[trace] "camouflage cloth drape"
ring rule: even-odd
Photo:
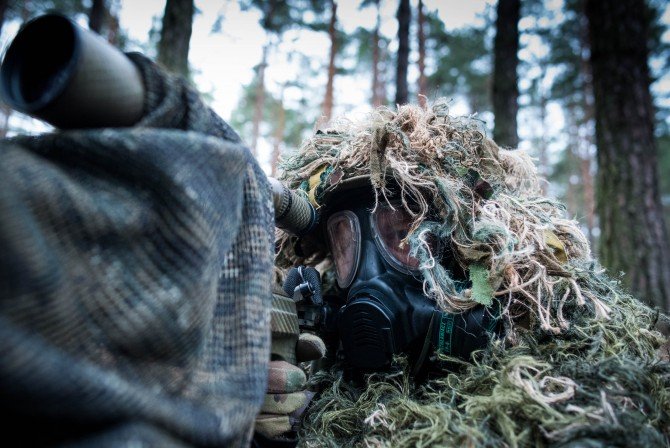
[[[143,120],[134,128],[59,132],[35,137],[21,137],[0,142],[0,410],[4,441],[17,437],[23,447],[44,444],[119,445],[148,441],[149,445],[243,446],[249,443],[253,422],[264,396],[269,355],[269,316],[273,234],[270,192],[265,177],[235,133],[182,81],[165,74],[140,55],[130,55],[141,69],[148,92]]]

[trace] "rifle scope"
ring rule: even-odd
[[[6,52],[0,71],[0,92],[5,102],[18,111],[40,119],[62,129],[131,126],[141,119],[144,102],[144,88],[140,73],[133,63],[121,52],[96,34],[81,27],[66,17],[55,14],[46,14],[30,21],[22,27]]]
[[[4,101],[16,110],[47,122],[57,128],[71,129],[132,126],[142,118],[145,92],[141,76],[135,65],[120,51],[96,34],[81,27],[68,18],[57,14],[47,14],[31,20],[21,28],[9,47],[0,68],[0,93]],[[275,210],[275,221],[277,226],[293,234],[302,235],[312,230],[318,222],[318,215],[306,198],[290,190],[275,179],[270,179]]]

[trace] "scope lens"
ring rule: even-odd
[[[37,111],[62,93],[72,76],[76,62],[77,44],[75,28],[71,21],[65,17],[57,15],[46,15],[29,22],[20,30],[7,52],[1,69],[2,89],[5,100],[18,110],[28,113]]]

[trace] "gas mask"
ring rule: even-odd
[[[335,205],[329,205],[325,218],[325,234],[332,257],[338,286],[346,295],[336,307],[328,308],[329,327],[338,334],[340,355],[348,366],[363,372],[382,370],[391,365],[392,357],[401,354],[407,355],[414,371],[425,370],[436,351],[468,360],[473,351],[486,347],[492,337],[500,333],[499,312],[495,307],[478,306],[460,314],[447,313],[438,309],[435,301],[424,295],[419,260],[411,255],[409,242],[405,241],[413,220],[400,202],[380,202],[373,212],[369,192],[359,189],[340,196]],[[439,253],[438,247],[431,247],[431,253]],[[301,282],[295,280],[290,287]]]

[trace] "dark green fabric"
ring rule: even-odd
[[[269,353],[269,319],[273,232],[271,191],[261,170],[232,129],[200,101],[199,96],[180,79],[163,73],[141,55],[129,55],[142,70],[147,93],[144,119],[134,128],[71,131],[0,141],[0,359],[0,416],[5,440],[18,440],[20,445],[73,444],[88,446],[115,446],[131,444],[205,446],[248,446],[254,420],[265,394]]]

